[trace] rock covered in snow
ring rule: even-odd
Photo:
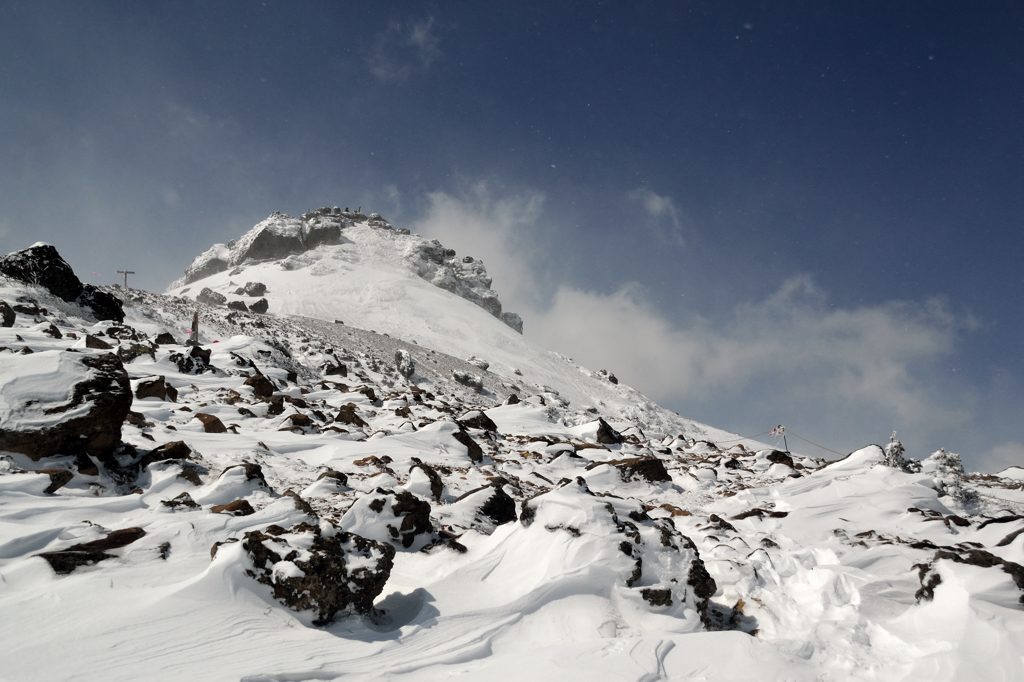
[[[454,250],[446,248],[436,241],[409,234],[408,230],[392,231],[389,223],[376,213],[367,216],[360,213],[334,213],[324,208],[304,214],[299,219],[276,211],[238,239],[225,244],[216,244],[198,256],[186,269],[183,277],[171,284],[171,290],[245,264],[279,260],[285,269],[303,268],[302,256],[324,246],[332,246],[344,243],[343,230],[358,224],[373,228],[387,230],[398,239],[393,246],[403,259],[411,272],[437,286],[476,304],[519,333],[523,332],[523,321],[518,314],[503,311],[497,295],[491,288],[492,281],[481,261],[469,257],[457,258]],[[233,291],[238,295],[262,296],[265,290],[250,290],[249,284]],[[223,305],[222,300],[210,305]],[[252,311],[265,314],[266,310],[256,310]]]
[[[128,375],[115,354],[105,353],[95,355],[52,350],[25,355],[0,354],[0,449],[26,454],[34,460],[57,454],[93,456],[102,459],[108,458],[121,441],[121,428],[133,401]]]
[[[241,545],[252,567],[246,572],[259,582],[271,587],[274,597],[283,604],[297,611],[311,611],[317,614],[313,624],[322,625],[333,620],[337,614],[344,612],[367,614],[372,612],[374,599],[381,593],[391,572],[396,551],[390,544],[339,531],[326,524],[315,526],[303,523],[289,530],[273,525],[262,531],[248,531]]]
[[[432,541],[434,530],[430,518],[430,504],[408,491],[397,492],[380,489],[358,499],[340,520],[340,527],[345,531],[393,545],[397,548],[413,551],[421,549]]]

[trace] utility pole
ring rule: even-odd
[[[128,274],[135,274],[135,271],[123,270],[118,270],[117,273],[123,275],[124,281],[124,287],[126,291],[129,290],[128,283]]]

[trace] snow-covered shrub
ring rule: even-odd
[[[895,433],[888,444],[884,447],[884,456],[882,463],[887,466],[901,470],[907,473],[916,473],[921,471],[921,462],[915,459],[904,457],[905,449],[901,441],[895,439]]]
[[[947,495],[965,504],[978,502],[978,494],[962,485],[965,471],[959,454],[947,451],[942,448],[921,463],[922,471],[932,475],[935,488],[941,495]]]

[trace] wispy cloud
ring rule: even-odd
[[[629,198],[639,203],[652,221],[656,233],[661,237],[680,246],[685,245],[684,230],[684,221],[680,210],[672,197],[665,195],[660,195],[647,188],[639,188],[629,193]]]
[[[431,16],[424,19],[403,21],[392,20],[385,29],[374,36],[365,55],[365,60],[372,74],[382,83],[399,83],[405,81],[416,72],[425,72],[441,55],[439,34],[435,18]]]
[[[742,303],[711,320],[698,317],[681,324],[654,306],[641,285],[626,282],[610,293],[580,289],[564,278],[556,264],[537,256],[545,251],[543,233],[537,225],[543,204],[542,194],[521,193],[516,197],[497,198],[481,183],[459,197],[440,192],[431,194],[424,218],[416,226],[417,230],[452,247],[484,259],[504,304],[524,316],[527,334],[542,346],[566,353],[592,369],[605,368],[663,404],[699,407],[720,426],[738,428],[737,419],[766,421],[789,416],[817,429],[812,435],[828,431],[836,448],[876,440],[896,428],[911,438],[954,428],[972,417],[935,386],[936,366],[954,351],[959,335],[973,324],[970,318],[954,315],[941,299],[918,302],[897,301],[842,309],[830,304],[828,295],[808,276],[793,276],[766,298]],[[671,217],[672,200],[655,195],[642,197],[652,214]]]

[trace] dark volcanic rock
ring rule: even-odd
[[[478,509],[479,513],[493,521],[495,525],[500,525],[517,520],[515,501],[499,486],[486,486],[468,492],[459,497],[458,501],[477,495],[482,491],[489,491],[488,497],[480,496],[482,500]]]
[[[227,308],[231,310],[242,312],[249,312],[247,305],[243,301],[237,300],[232,300],[227,303]]]
[[[430,483],[431,495],[435,501],[440,501],[444,488],[444,484],[442,478],[433,467],[418,461],[410,469],[410,474],[414,469],[418,469],[426,475]]]
[[[269,308],[269,304],[266,298],[262,298],[257,301],[253,303],[248,306],[250,311],[257,314],[266,314]]]
[[[276,389],[273,383],[265,376],[261,374],[256,374],[247,378],[243,385],[250,386],[253,390],[256,398],[262,400],[268,399],[272,396]]]
[[[227,431],[227,429],[219,418],[213,415],[202,413],[196,413],[194,416],[195,419],[199,419],[203,424],[206,433],[223,433]]]
[[[483,455],[483,451],[480,445],[463,429],[452,434],[454,438],[462,444],[467,447],[470,460],[476,463],[482,461]]]
[[[243,288],[244,295],[254,297],[263,296],[267,290],[266,284],[259,282],[247,282]]]
[[[772,462],[775,463],[783,464],[792,468],[794,467],[794,462],[791,456],[787,453],[775,450],[767,455],[767,459]]]
[[[671,478],[660,459],[653,457],[640,457],[604,462],[594,462],[586,466],[587,470],[606,464],[617,468],[624,481],[645,480],[651,483],[666,482],[671,482]]]
[[[178,345],[178,343],[175,339],[170,333],[166,332],[162,332],[155,337],[154,342],[158,345]]]
[[[598,428],[596,438],[597,442],[603,444],[621,444],[624,440],[621,434],[614,430],[603,418],[599,418]]]
[[[169,360],[175,363],[182,374],[198,374],[215,371],[210,362],[210,357],[211,351],[198,346],[193,346],[187,355],[180,353],[173,353],[169,356]]]
[[[392,569],[395,551],[390,545],[348,533],[324,534],[319,527],[307,526],[296,532],[301,526],[288,533],[270,534],[258,531],[246,532],[242,546],[252,564],[248,574],[259,582],[272,588],[274,597],[287,607],[300,611],[314,611],[317,616],[315,624],[322,625],[332,621],[338,613],[370,614],[373,610],[373,602],[383,590]],[[290,562],[298,571],[275,571],[274,566],[282,562]],[[311,546],[302,541],[312,532],[314,536]],[[300,559],[300,550],[308,546],[308,552],[301,552],[305,559]]]
[[[16,312],[4,301],[0,300],[0,324],[4,327],[13,327],[16,320]]]
[[[254,514],[255,510],[247,500],[236,500],[230,503],[222,505],[216,505],[210,508],[212,513],[221,513],[236,516],[246,516]]]
[[[316,480],[320,480],[326,478],[336,481],[340,485],[347,486],[348,482],[348,478],[346,474],[332,469],[329,469],[318,476]]]
[[[140,468],[144,468],[155,462],[171,460],[184,460],[190,458],[192,451],[190,447],[182,441],[172,441],[159,446],[153,449],[139,460],[138,464]]]
[[[204,287],[196,297],[197,302],[212,306],[218,306],[226,304],[227,299],[224,295],[214,291],[208,287]]]
[[[367,426],[367,424],[356,412],[356,405],[353,403],[349,403],[339,408],[338,414],[334,421],[354,426],[361,427]]]
[[[112,349],[112,345],[90,334],[86,334],[85,339],[85,344],[87,348],[103,350],[107,350]]]
[[[161,502],[162,505],[173,509],[180,507],[191,509],[197,509],[201,506],[193,500],[189,493],[184,492],[170,500],[165,500]]]
[[[672,602],[671,593],[670,589],[642,588],[640,596],[652,606],[671,606]]]
[[[77,455],[84,454],[107,460],[120,442],[122,425],[131,407],[132,397],[128,376],[120,360],[112,354],[88,355],[53,351],[32,355],[45,360],[31,365],[17,378],[31,381],[33,369],[41,374],[57,371],[78,379],[60,399],[40,399],[36,396],[25,394],[9,384],[0,387],[0,409],[6,414],[0,425],[0,449],[26,454],[34,460],[57,454]],[[21,360],[18,356],[5,356],[1,362],[15,366]]]
[[[484,412],[474,410],[463,415],[457,422],[464,428],[472,428],[490,431],[497,431],[497,426]]]
[[[176,402],[178,393],[176,389],[165,381],[165,376],[160,376],[155,379],[140,382],[136,388],[135,397],[139,399],[154,397],[163,400],[169,399],[173,402]]]
[[[459,370],[452,370],[452,375],[456,382],[471,388],[478,390],[482,390],[484,384],[482,376]]]
[[[113,557],[108,551],[126,546],[145,536],[145,531],[141,528],[134,527],[112,531],[106,538],[86,543],[77,544],[63,550],[43,553],[36,555],[45,559],[57,574],[64,575],[71,573],[79,566],[88,565]]]
[[[0,257],[0,273],[20,282],[45,288],[51,293],[64,301],[77,303],[91,310],[98,320],[111,319],[119,322],[124,319],[123,309],[119,299],[90,285],[83,285],[71,268],[52,245],[40,243],[26,249]]]
[[[37,470],[37,473],[49,475],[51,483],[43,492],[47,494],[52,494],[72,480],[74,475],[71,471],[64,469],[45,469],[41,470]]]

